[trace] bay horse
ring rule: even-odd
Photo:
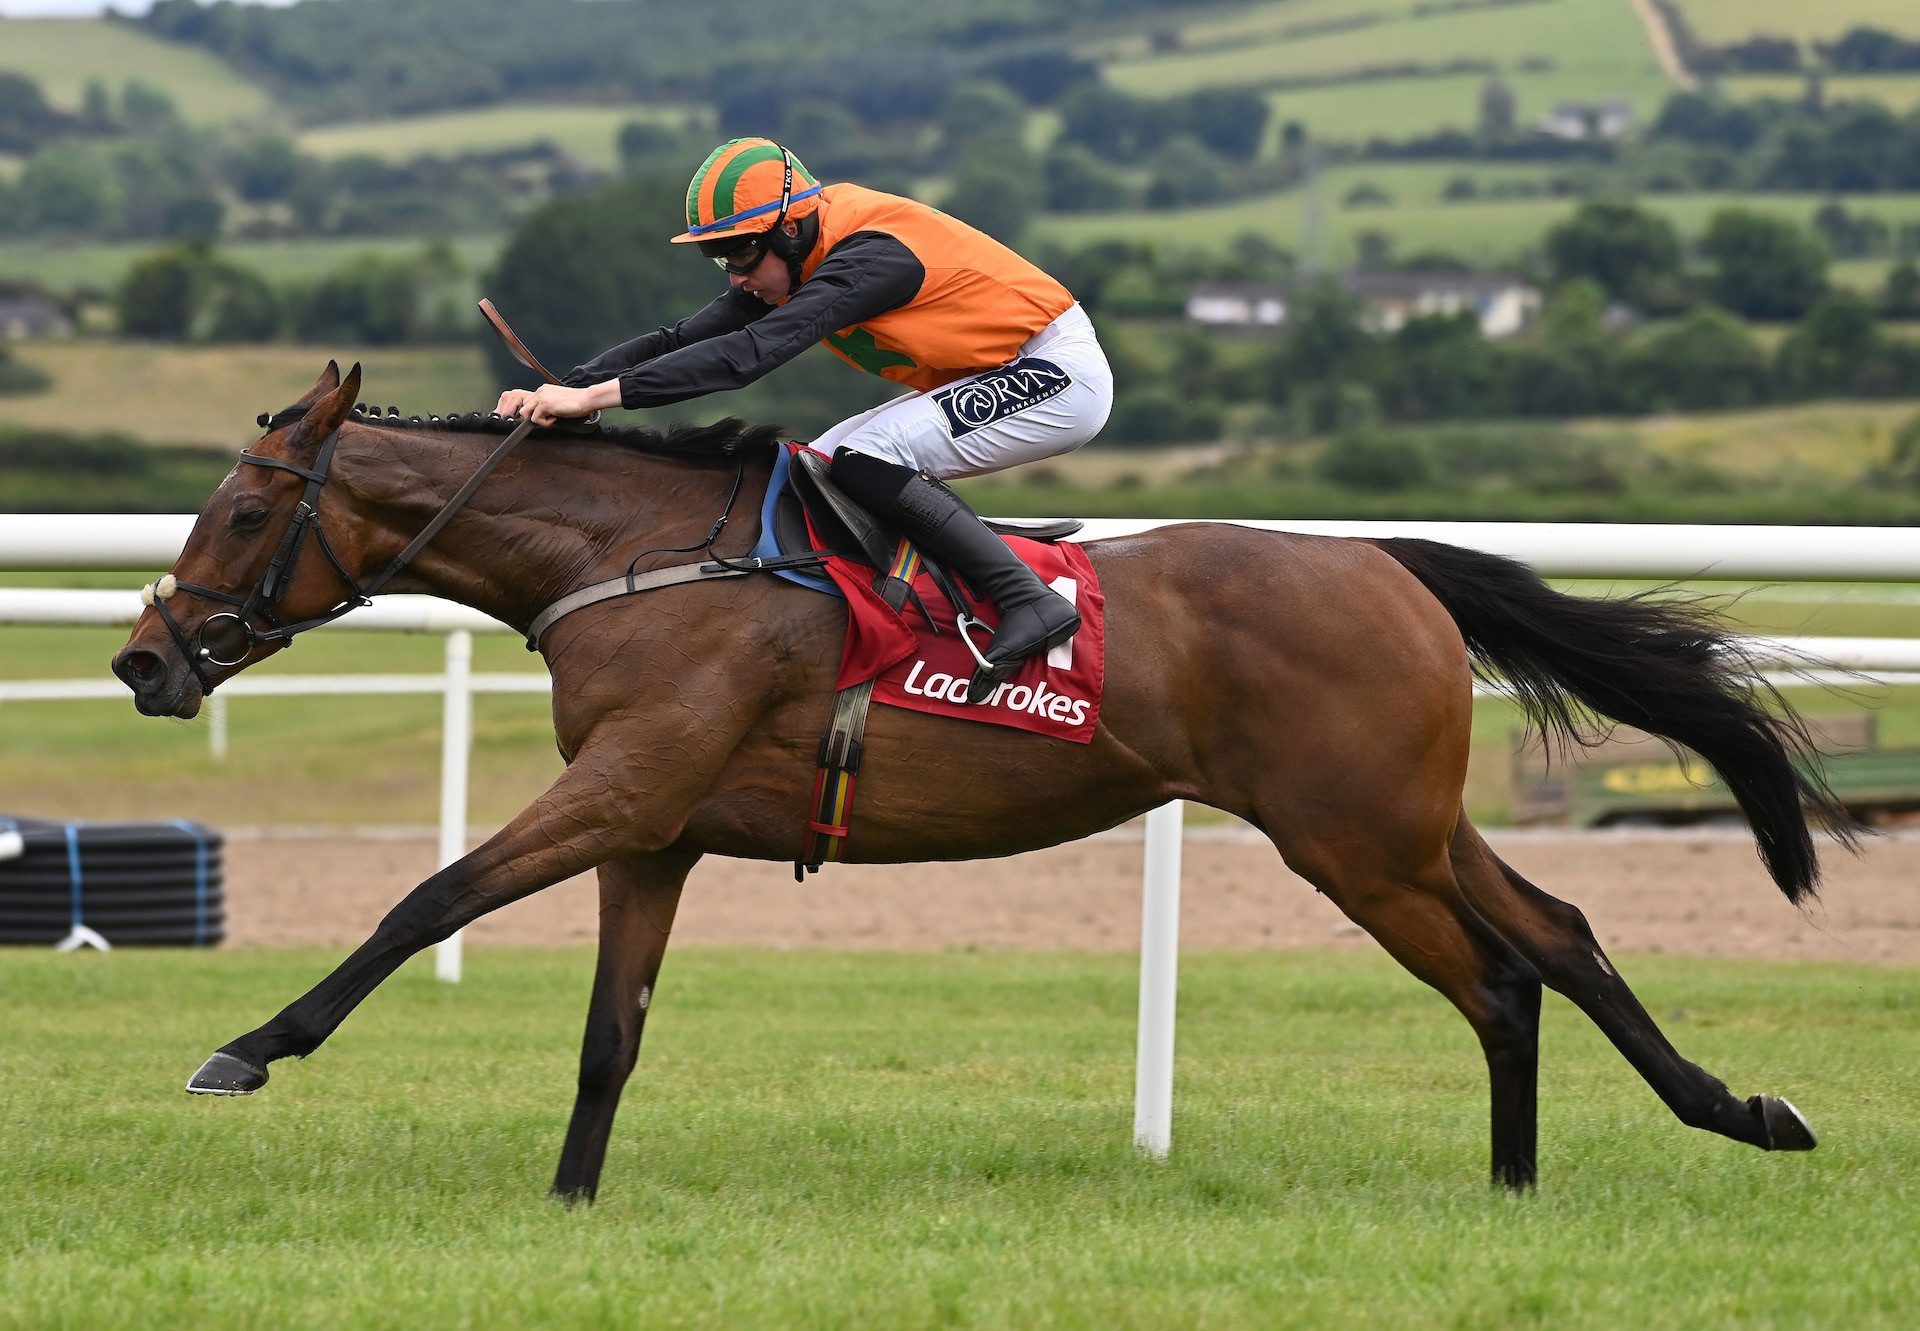
[[[1108,667],[1099,731],[1086,745],[880,707],[871,718],[848,859],[879,863],[996,858],[1085,837],[1174,799],[1204,802],[1261,829],[1287,864],[1463,1014],[1481,1041],[1490,1075],[1493,1181],[1518,1190],[1535,1181],[1538,1015],[1543,982],[1581,1007],[1683,1123],[1769,1150],[1810,1150],[1815,1136],[1785,1099],[1741,1097],[1675,1050],[1611,964],[1579,911],[1532,885],[1496,856],[1462,809],[1476,668],[1504,674],[1533,724],[1565,741],[1590,713],[1639,727],[1700,753],[1739,798],[1767,872],[1795,903],[1815,891],[1820,873],[1809,814],[1848,838],[1854,826],[1816,772],[1808,733],[1706,609],[1648,598],[1589,599],[1556,592],[1516,561],[1427,541],[1312,538],[1209,522],[1087,544],[1107,599]],[[543,636],[562,771],[549,789],[475,850],[409,891],[358,949],[312,990],[208,1059],[188,1089],[242,1095],[263,1087],[273,1062],[312,1053],[403,961],[491,911],[591,868],[599,875],[599,949],[572,1114],[552,1188],[569,1201],[594,1198],[619,1098],[633,1068],[685,879],[703,854],[790,861],[801,857],[817,746],[828,714],[846,613],[820,595],[764,576],[669,587],[571,613]],[[703,548],[738,559],[751,547],[777,441],[773,429],[719,426],[533,435],[452,512],[508,421],[410,424],[354,411],[361,374],[330,365],[310,392],[278,414],[215,491],[113,666],[143,714],[193,717],[206,691],[358,601],[384,566],[395,590],[433,593],[522,628],[568,591]],[[749,517],[712,540],[730,493]]]

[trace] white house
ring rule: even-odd
[[[1628,103],[1616,100],[1602,103],[1561,102],[1535,125],[1538,130],[1552,136],[1572,141],[1615,140],[1624,136],[1633,123],[1633,111]]]
[[[1543,305],[1540,291],[1514,277],[1430,272],[1351,272],[1340,278],[1343,288],[1363,302],[1366,324],[1376,332],[1393,332],[1415,317],[1471,312],[1478,319],[1483,334],[1492,339],[1512,336],[1530,327]],[[1272,332],[1284,326],[1293,292],[1289,287],[1255,284],[1211,284],[1192,287],[1185,306],[1188,321],[1218,331]]]

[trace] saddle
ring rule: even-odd
[[[826,456],[795,444],[779,452],[762,508],[760,535],[750,557],[764,561],[796,562],[796,567],[768,569],[787,580],[836,596],[843,594],[830,580],[798,561],[823,552],[850,558],[884,573],[892,563],[901,537],[832,483]],[[985,520],[989,529],[1002,536],[1013,535],[1048,545],[1079,533],[1084,523],[1071,518],[1027,521]],[[944,571],[927,566],[944,593],[952,593]]]

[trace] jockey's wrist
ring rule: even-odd
[[[613,379],[585,388],[587,406],[594,411],[620,407],[622,400],[620,384],[618,379]]]

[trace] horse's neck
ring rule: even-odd
[[[603,441],[524,440],[395,582],[395,589],[422,590],[474,608],[522,629],[536,614],[571,589],[621,572],[634,557],[652,549],[692,545],[703,538],[724,509],[734,485],[735,469],[678,463]],[[366,518],[382,531],[382,543],[397,552],[443,508],[501,441],[501,436],[448,431],[440,434],[384,432],[374,454],[382,463],[351,468],[352,488]],[[725,550],[751,538],[768,468],[752,466],[732,510]]]

